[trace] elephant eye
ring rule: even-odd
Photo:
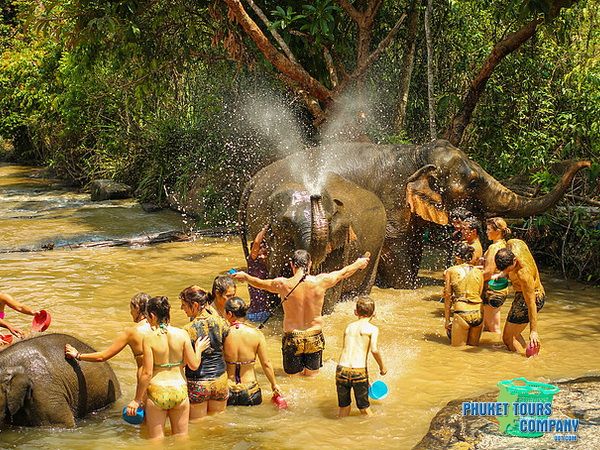
[[[474,178],[470,180],[469,184],[469,188],[471,189],[475,189],[480,186],[480,181],[478,178]]]

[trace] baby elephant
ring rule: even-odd
[[[0,352],[0,428],[5,424],[28,426],[45,426],[49,425],[71,427],[75,425],[75,419],[80,418],[93,411],[103,408],[112,403],[121,395],[119,383],[109,363],[91,363],[74,360],[66,360],[64,350],[66,343],[71,344],[83,352],[95,352],[92,348],[72,336],[61,334],[43,334],[16,343]]]

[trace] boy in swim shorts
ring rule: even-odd
[[[378,348],[378,328],[370,323],[373,315],[375,306],[373,300],[367,296],[362,296],[357,299],[355,314],[359,319],[347,326],[344,334],[342,351],[336,371],[336,383],[339,409],[338,418],[348,417],[351,407],[351,390],[354,390],[354,395],[357,406],[363,415],[371,416],[370,403],[368,397],[369,381],[368,383],[367,361],[369,350],[379,366],[380,375],[385,375],[387,371]]]

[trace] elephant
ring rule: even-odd
[[[315,188],[312,195],[304,183],[285,180],[267,192],[255,188],[244,201],[242,221],[250,236],[255,236],[265,225],[269,225],[266,239],[269,250],[267,267],[270,278],[289,274],[289,259],[296,248],[307,250],[311,254],[313,273],[328,272],[342,268],[368,251],[373,255],[367,268],[340,283],[326,294],[324,310],[329,312],[338,299],[369,293],[374,283],[379,257],[385,237],[386,214],[383,204],[374,194],[333,173],[324,174],[321,188]],[[241,236],[246,253],[248,253],[246,233]]]
[[[65,334],[53,333],[39,335],[15,343],[0,352],[0,427],[5,424],[28,426],[54,426],[73,427],[76,419],[81,418],[93,411],[103,408],[112,403],[121,395],[119,383],[109,363],[91,363],[65,358],[65,344],[70,344],[84,352],[95,352],[92,348],[75,338]]]
[[[591,166],[589,161],[572,162],[552,191],[545,195],[535,198],[523,197],[506,188],[460,150],[445,140],[436,140],[424,145],[386,145],[367,143],[339,143],[311,148],[274,162],[257,172],[249,181],[242,196],[240,218],[244,218],[245,198],[255,195],[265,200],[284,182],[300,182],[323,171],[333,172],[376,195],[383,203],[387,217],[386,235],[378,268],[377,283],[380,287],[415,288],[422,251],[424,230],[433,223],[444,225],[448,223],[448,214],[454,207],[464,206],[481,217],[502,216],[508,218],[526,217],[542,213],[553,206],[561,199],[574,176],[580,169]],[[245,227],[242,221],[242,235]]]

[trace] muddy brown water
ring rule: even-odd
[[[443,331],[443,304],[439,302],[442,274],[440,270],[421,270],[424,287],[416,290],[374,289],[372,295],[376,302],[376,316],[373,323],[380,327],[381,348],[390,372],[383,378],[391,390],[387,399],[371,402],[375,417],[363,419],[354,408],[351,418],[335,420],[337,404],[334,376],[344,328],[354,317],[352,303],[340,303],[326,319],[324,365],[320,375],[313,379],[289,378],[282,371],[280,347],[281,320],[271,320],[265,328],[269,354],[290,407],[288,411],[277,411],[269,401],[253,408],[231,407],[224,414],[190,425],[190,436],[185,442],[168,437],[159,447],[234,449],[361,448],[367,445],[382,448],[412,448],[427,431],[431,418],[450,400],[494,390],[497,381],[520,376],[543,381],[599,373],[600,365],[600,289],[542,274],[548,300],[538,319],[543,349],[538,357],[529,359],[504,351],[497,336],[485,332],[480,348],[451,349]],[[127,301],[137,291],[173,298],[172,323],[181,327],[187,321],[176,300],[180,290],[193,283],[209,288],[214,276],[233,267],[243,268],[244,260],[238,238],[221,239],[207,238],[185,243],[171,243],[148,247],[130,248],[62,249],[42,252],[0,253],[0,289],[27,304],[53,312],[50,331],[71,333],[100,350],[109,345],[120,330],[131,324]],[[37,169],[3,164],[0,168],[0,249],[31,248],[50,242],[65,244],[152,233],[185,227],[181,217],[170,210],[146,215],[134,201],[91,203],[88,195],[75,193],[50,180],[40,178]],[[135,364],[128,348],[110,361],[122,385],[123,396],[116,404],[79,422],[75,429],[8,428],[0,431],[0,448],[140,448],[150,445],[140,437],[139,427],[126,424],[121,418],[121,410],[135,394]],[[26,328],[27,317],[7,310],[7,320]],[[265,400],[270,398],[267,380],[257,369]],[[369,360],[371,379],[378,379],[375,361]],[[247,288],[241,284],[237,293],[248,299]],[[502,312],[504,318],[509,307],[508,301]]]

